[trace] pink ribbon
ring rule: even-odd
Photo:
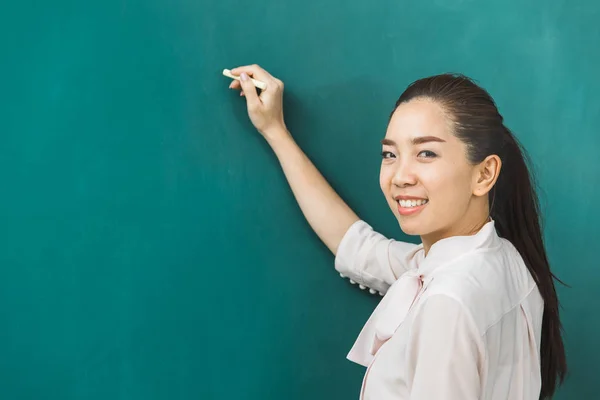
[[[364,366],[368,366],[372,361],[374,356],[384,343],[390,339],[400,325],[404,320],[423,285],[423,277],[416,269],[405,273],[396,281],[391,285],[386,294],[369,318],[347,356],[349,360]]]

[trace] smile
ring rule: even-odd
[[[425,207],[429,200],[397,200],[398,207],[398,211],[400,215],[412,215],[421,211]]]

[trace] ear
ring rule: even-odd
[[[475,167],[474,176],[474,181],[473,194],[478,197],[486,195],[492,189],[498,178],[502,164],[501,159],[496,155],[490,155]]]

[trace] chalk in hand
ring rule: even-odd
[[[265,84],[267,83],[251,78],[250,79],[254,85],[262,90],[266,89],[267,85]],[[223,75],[236,80],[240,81],[240,77],[232,74],[230,70],[228,69],[224,69],[223,71]]]

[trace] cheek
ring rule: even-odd
[[[383,193],[387,195],[389,193],[391,180],[391,176],[389,172],[386,168],[382,167],[380,171],[380,175],[379,177],[380,183],[380,187],[383,192]]]
[[[421,176],[421,181],[423,185],[432,199],[442,199],[444,204],[455,207],[459,203],[464,201],[467,193],[470,189],[470,176],[467,171],[460,170],[453,166],[440,164],[440,168],[431,169]]]

